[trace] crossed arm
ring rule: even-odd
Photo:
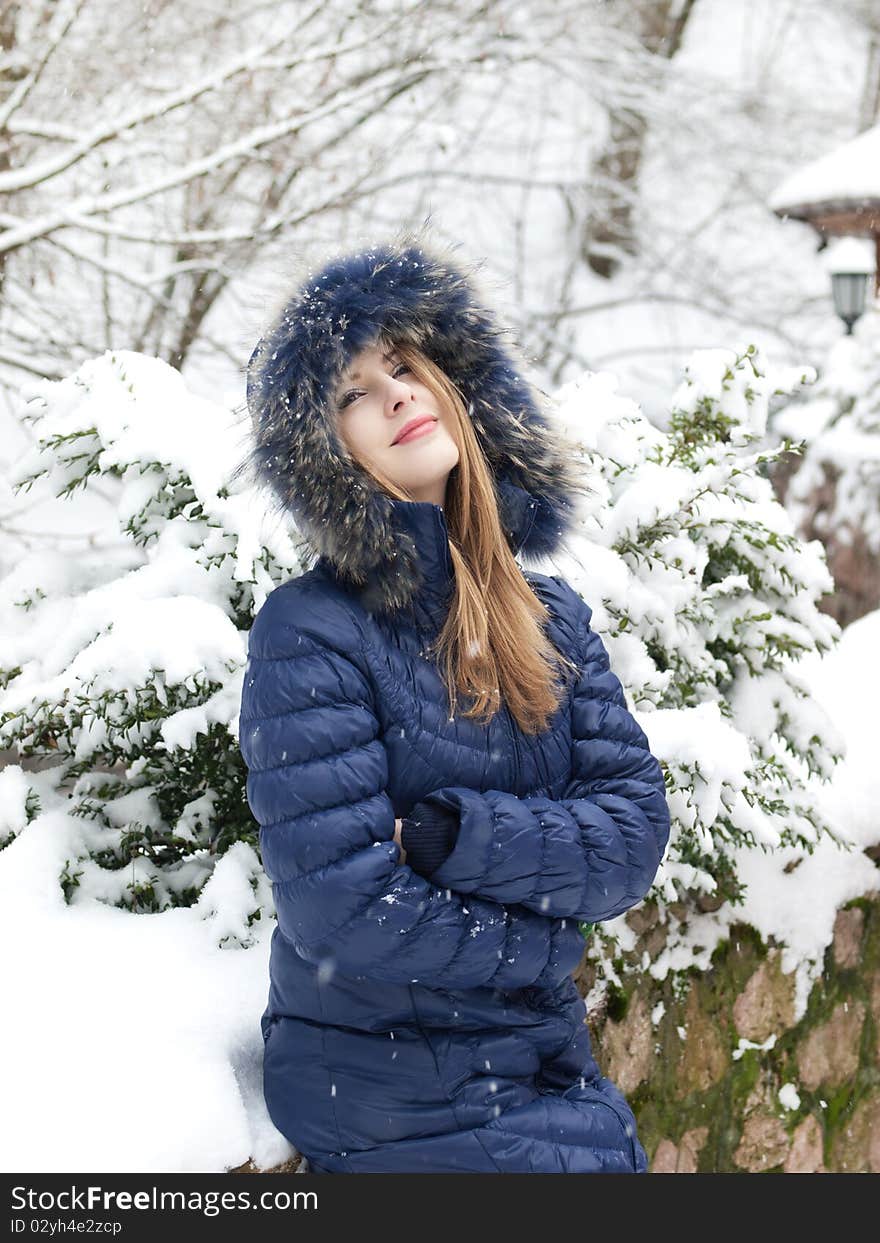
[[[572,776],[562,798],[524,797],[492,789],[481,793],[455,785],[430,792],[403,820],[401,836],[410,868],[427,876],[434,884],[504,903],[514,903],[545,915],[594,922],[610,919],[635,905],[649,891],[669,838],[670,821],[661,766],[650,751],[647,738],[627,708],[622,686],[610,668],[607,653],[598,635],[589,628],[590,608],[576,595],[581,637],[579,673],[572,692]]]
[[[398,827],[387,791],[387,758],[366,677],[349,658],[344,634],[327,641],[333,624],[291,623],[280,590],[269,597],[252,626],[239,723],[240,747],[248,769],[247,799],[260,827],[262,862],[273,887],[279,930],[306,960],[348,973],[401,984],[418,980],[430,986],[519,988],[556,985],[576,967],[584,945],[577,922],[607,920],[638,902],[649,890],[669,836],[669,817],[662,773],[625,701],[600,639],[589,628],[590,611],[583,602],[581,659],[572,702],[572,779],[561,799],[521,798],[503,791],[443,787],[420,801]],[[442,861],[422,870],[430,833],[418,838],[432,814],[446,834]]]

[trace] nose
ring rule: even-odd
[[[406,381],[406,377],[389,377],[388,395],[386,401],[386,407],[389,413],[396,414],[410,401],[414,400],[414,394],[411,387]]]

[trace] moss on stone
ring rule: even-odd
[[[818,1161],[820,1139],[824,1169],[871,1169],[880,1158],[871,1150],[873,1120],[880,1117],[880,1064],[877,1059],[880,1012],[880,899],[862,897],[847,904],[865,912],[858,968],[836,966],[829,946],[824,972],[811,989],[804,1015],[795,1023],[790,1006],[776,1007],[782,1026],[771,1049],[745,1049],[739,1058],[732,1055],[741,1041],[733,1019],[735,1003],[759,968],[778,972],[776,946],[746,924],[735,924],[711,956],[711,968],[703,973],[692,967],[656,981],[641,969],[637,954],[615,965],[622,987],[614,986],[607,1017],[590,1026],[595,1038],[597,1059],[602,1067],[602,1032],[607,1021],[619,1022],[627,1015],[636,992],[639,1006],[650,1014],[661,1001],[665,1010],[653,1033],[655,1055],[651,1075],[627,1096],[638,1118],[639,1136],[651,1163],[662,1144],[664,1168],[696,1169],[700,1172],[741,1172],[735,1154],[751,1168],[774,1171],[806,1168]],[[800,1080],[799,1061],[810,1038],[821,1050],[821,1027],[830,1024],[825,1040],[833,1076],[842,1072],[833,1066],[838,1050],[827,1045],[844,1016],[854,1015],[852,1028],[865,1015],[858,1039],[858,1071],[841,1083],[821,1083],[812,1091]],[[796,1109],[783,1109],[777,1097],[781,1086],[790,1082],[801,1099]],[[774,1140],[763,1165],[760,1144],[764,1129]],[[780,1158],[782,1133],[790,1139],[788,1153]]]
[[[607,1018],[612,1022],[618,1023],[622,1021],[627,1012],[629,1004],[629,995],[626,990],[611,982],[608,986],[606,994],[606,1002],[605,1006]]]

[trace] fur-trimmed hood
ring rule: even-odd
[[[358,253],[339,256],[303,283],[279,313],[254,350],[247,368],[247,402],[253,425],[250,467],[316,552],[328,560],[341,579],[369,594],[369,608],[395,611],[409,604],[424,582],[418,549],[400,516],[400,503],[383,492],[347,451],[336,431],[332,400],[339,379],[353,356],[381,336],[418,346],[451,378],[463,395],[479,442],[495,477],[501,522],[513,552],[537,558],[554,552],[571,529],[582,484],[568,444],[553,425],[537,391],[522,377],[512,344],[477,292],[472,270],[434,244],[408,235]]]

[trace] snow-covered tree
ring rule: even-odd
[[[172,5],[129,0],[25,0],[3,8],[0,24],[0,189],[5,202],[0,228],[0,373],[65,376],[69,362],[122,344],[182,366],[191,351],[235,365],[234,322],[244,296],[240,287],[218,331],[208,324],[216,304],[251,265],[279,264],[321,235],[342,236],[364,203],[393,199],[396,212],[433,181],[432,154],[452,160],[470,138],[453,124],[462,100],[496,92],[497,58],[506,69],[534,55],[529,24],[541,26],[540,10],[524,22],[511,0],[374,0],[276,1],[232,0],[212,12],[187,0]],[[536,30],[535,43],[548,56],[571,41],[557,28],[549,40]]]
[[[266,284],[291,259],[328,242],[423,219],[459,204],[472,227],[475,203],[486,213],[489,238],[534,196],[560,216],[615,174],[577,166],[589,131],[611,106],[621,109],[620,75],[636,109],[643,94],[662,101],[667,89],[642,67],[643,46],[625,36],[626,12],[644,0],[614,3],[614,22],[600,0],[570,8],[538,0],[331,0],[309,5],[297,0],[230,0],[210,13],[191,0],[171,4],[133,0],[23,0],[0,11],[0,317],[0,376],[65,376],[70,366],[106,348],[124,347],[161,357],[178,367],[222,360],[227,373],[244,347],[236,334],[243,318],[258,315]],[[564,121],[569,128],[557,175],[547,175],[541,127]],[[260,272],[256,293],[246,289],[251,268]]]
[[[273,905],[259,862],[257,830],[244,797],[246,772],[237,746],[237,718],[249,627],[255,610],[275,584],[305,568],[311,559],[285,520],[269,520],[267,502],[234,472],[244,453],[243,430],[237,415],[191,396],[178,372],[156,359],[119,351],[89,361],[67,380],[35,383],[24,414],[36,441],[16,465],[13,484],[83,503],[90,496],[104,517],[98,533],[77,552],[31,549],[0,582],[0,743],[40,770],[12,763],[4,770],[0,838],[7,842],[42,815],[66,818],[70,852],[58,881],[70,901],[103,900],[139,912],[200,903],[227,939],[246,945],[249,926]],[[642,724],[666,770],[674,826],[670,851],[656,891],[666,901],[692,894],[737,900],[734,847],[811,846],[828,827],[817,810],[811,780],[828,776],[839,748],[829,724],[810,703],[795,671],[799,654],[832,644],[837,626],[814,605],[830,584],[819,545],[799,542],[762,472],[771,455],[751,447],[764,422],[771,386],[752,347],[741,353],[715,350],[695,357],[672,403],[668,431],[660,432],[614,391],[613,376],[593,374],[561,391],[559,413],[580,443],[596,491],[568,565],[558,566],[583,593]]]

